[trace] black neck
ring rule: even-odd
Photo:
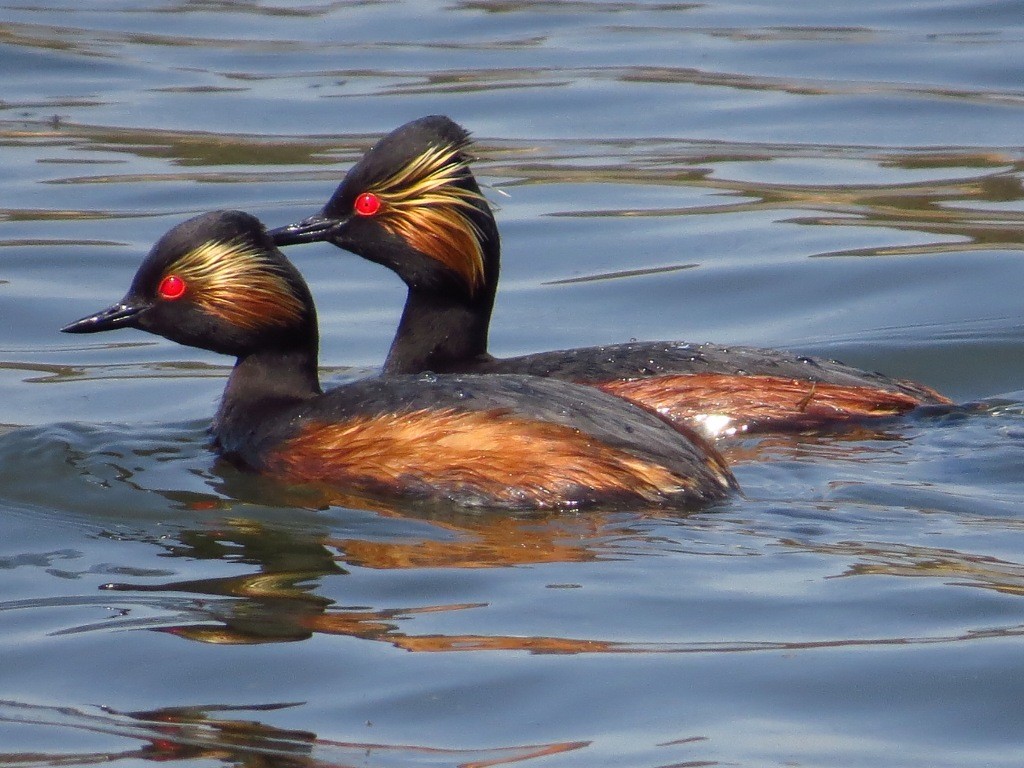
[[[318,378],[316,344],[315,339],[311,347],[264,351],[239,357],[229,377],[213,427],[214,435],[225,450],[232,451],[237,443],[246,443],[248,432],[265,417],[281,409],[314,397],[322,393]]]
[[[482,283],[472,295],[454,277],[450,280],[414,280],[399,270],[409,289],[406,302],[397,332],[384,365],[385,373],[456,372],[464,369],[467,363],[488,359],[488,332],[500,271],[500,239],[495,221],[487,203],[481,200],[479,210],[474,218],[479,228],[484,261]],[[479,194],[475,181],[470,176],[466,183]]]
[[[480,295],[471,299],[465,296],[455,296],[445,292],[410,289],[397,332],[384,365],[385,373],[417,373],[427,371],[442,373],[460,370],[464,363],[487,357],[487,337],[495,290],[492,282],[483,288]]]

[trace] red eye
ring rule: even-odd
[[[374,193],[366,192],[357,197],[354,204],[354,209],[357,214],[361,216],[372,216],[378,213],[381,207],[381,201]]]
[[[167,300],[175,300],[180,298],[185,294],[187,286],[185,281],[178,276],[172,274],[163,278],[158,287],[157,292],[160,297]]]

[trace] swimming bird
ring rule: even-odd
[[[500,241],[495,218],[471,171],[469,132],[446,116],[434,115],[409,122],[379,140],[348,172],[321,212],[299,222],[270,231],[278,247],[323,240],[393,270],[408,286],[407,300],[383,370],[389,373],[443,372],[517,373],[556,378],[592,386],[654,410],[677,423],[693,426],[712,436],[771,431],[804,430],[901,414],[925,404],[950,404],[949,400],[925,385],[847,366],[839,362],[772,349],[670,341],[624,343],[497,358],[488,353],[487,337],[499,275]]]
[[[217,450],[245,467],[292,482],[328,483],[350,492],[513,508],[569,507],[617,502],[663,505],[689,505],[721,498],[738,486],[720,455],[699,437],[685,434],[659,416],[594,389],[560,381],[520,375],[404,375],[370,378],[323,392],[318,381],[318,328],[313,298],[302,276],[275,246],[258,218],[239,211],[216,211],[177,224],[156,243],[139,268],[126,295],[114,305],[65,326],[64,333],[90,333],[135,327],[182,344],[236,357],[211,430]]]

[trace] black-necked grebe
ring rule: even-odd
[[[408,286],[408,299],[384,368],[389,373],[443,372],[514,373],[551,377],[597,387],[711,434],[804,429],[901,414],[923,404],[947,404],[951,401],[924,385],[856,369],[837,362],[770,349],[675,342],[642,342],[554,351],[502,359],[487,354],[487,335],[499,275],[500,243],[495,219],[470,170],[468,132],[445,116],[430,116],[407,123],[380,140],[353,166],[321,212],[299,223],[270,231],[278,246],[323,240],[392,269]]]
[[[259,220],[243,212],[225,211],[204,214],[178,225],[157,242],[141,266],[122,301],[61,329],[71,334],[136,327],[180,343],[237,357],[211,431],[220,451],[255,470],[299,482],[326,482],[352,492],[452,500],[459,503],[513,507],[557,507],[609,502],[692,504],[719,498],[736,487],[733,476],[717,452],[698,437],[686,435],[657,415],[591,388],[531,376],[427,375],[388,376],[356,382],[323,393],[317,380],[318,332],[315,309],[308,287],[294,266],[277,250]]]

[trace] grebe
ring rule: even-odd
[[[900,414],[924,404],[950,404],[949,400],[928,387],[830,361],[771,349],[676,342],[642,342],[554,351],[501,359],[487,353],[487,334],[499,276],[500,244],[496,221],[469,168],[469,134],[445,116],[428,116],[405,124],[380,140],[351,168],[319,215],[269,232],[279,246],[323,240],[391,269],[408,285],[408,298],[384,368],[387,373],[439,372],[516,373],[556,378],[592,386],[657,411],[675,422],[689,425],[712,435],[779,430],[801,430]]]
[[[249,468],[294,482],[323,482],[365,494],[448,500],[463,504],[520,508],[567,507],[612,502],[685,505],[721,498],[737,485],[720,455],[699,437],[686,435],[657,415],[591,388],[531,376],[427,375],[388,376],[355,382],[323,393],[318,382],[318,332],[315,308],[308,287],[294,266],[277,250],[259,220],[239,211],[219,211],[198,216],[174,227],[154,245],[120,303],[63,327],[67,333],[90,333],[121,328],[138,328],[186,345],[237,357],[211,430],[218,450]]]

